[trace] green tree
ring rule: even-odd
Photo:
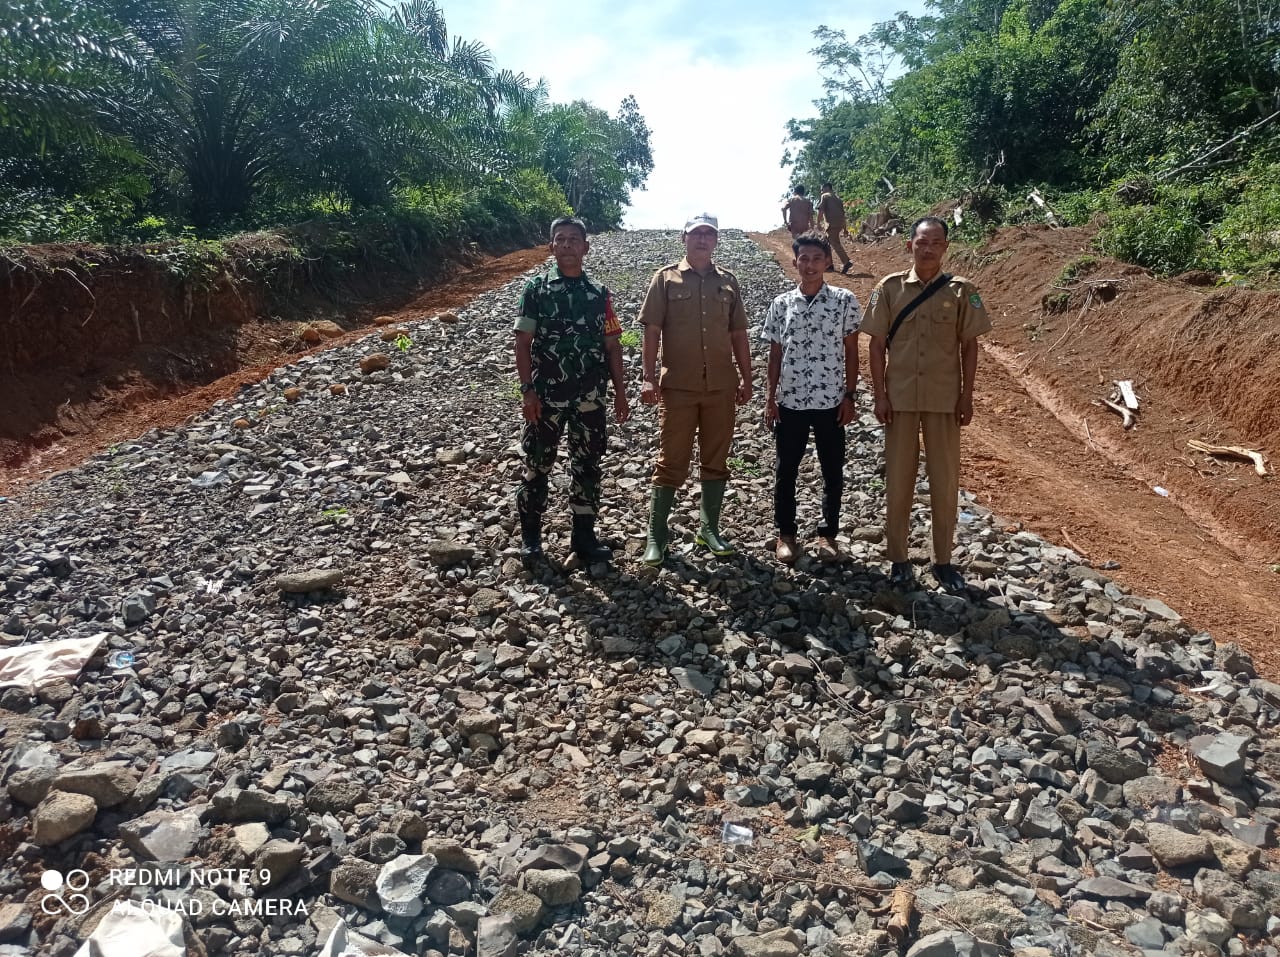
[[[535,116],[532,125],[538,131],[542,168],[561,185],[573,209],[594,229],[617,228],[632,189],[642,186],[653,166],[648,128],[633,97],[626,97],[617,117],[610,117],[605,111],[582,100],[567,104],[557,104]]]

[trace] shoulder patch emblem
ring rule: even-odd
[[[868,303],[868,308],[874,307],[877,303],[880,296],[880,288],[875,288],[871,294]]]
[[[969,295],[969,302],[972,307],[977,308],[983,308],[983,303],[978,293],[975,292]]]

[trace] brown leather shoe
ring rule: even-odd
[[[827,536],[820,536],[817,540],[816,556],[820,561],[827,562],[838,562],[843,559],[843,555],[835,538]]]
[[[777,560],[782,563],[789,565],[794,564],[799,554],[799,548],[795,536],[784,536],[780,535],[777,540],[776,551]]]

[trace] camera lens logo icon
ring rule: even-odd
[[[73,869],[64,876],[62,872],[53,869],[44,871],[41,877],[41,885],[47,892],[41,900],[41,909],[45,914],[54,915],[64,912],[71,915],[81,915],[87,912],[90,906],[89,898],[82,892],[89,886],[90,880],[89,875],[82,869]]]

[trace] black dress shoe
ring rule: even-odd
[[[912,566],[910,562],[893,562],[891,568],[889,579],[890,584],[894,586],[904,586],[912,584],[915,578]]]
[[[963,594],[966,590],[966,583],[954,565],[950,564],[935,564],[932,569],[933,575],[943,590],[953,594]]]

